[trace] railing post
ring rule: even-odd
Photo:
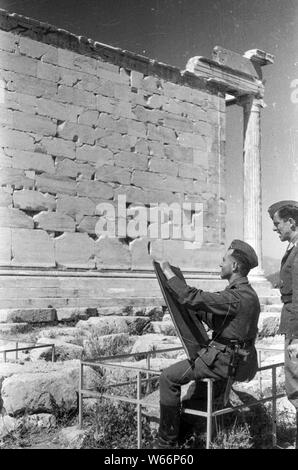
[[[55,346],[53,343],[52,348],[52,354],[51,361],[54,362],[55,362]]]
[[[147,373],[146,376],[147,381],[148,379],[146,389],[146,393],[150,393],[151,391],[151,383],[149,379],[150,379],[150,373]],[[147,359],[147,369],[150,370],[150,360],[151,356],[150,352],[149,352],[146,359]]]
[[[16,356],[16,362],[18,359],[18,340],[16,343],[16,353],[15,358]]]
[[[140,401],[141,397],[141,373],[139,370],[137,373],[137,401],[138,399],[137,408],[137,448],[141,450],[142,430],[142,426],[141,417],[142,419],[141,412],[141,405]]]
[[[273,364],[272,371],[272,440],[273,448],[275,448],[277,443],[277,432],[276,413],[276,394],[277,390],[276,383],[276,368]]]
[[[213,401],[213,383],[212,379],[208,379],[207,382],[207,422],[206,449],[210,449],[210,444],[212,437],[212,421]]]
[[[262,387],[262,374],[260,370],[259,375],[259,384],[260,394],[261,398],[263,396]],[[259,361],[259,367],[261,367],[262,361],[262,354],[261,350],[258,351]]]
[[[82,408],[83,402],[82,404],[83,399],[82,395],[83,383],[83,365],[81,361],[80,365],[79,374],[79,428],[82,429],[82,414],[83,410]]]

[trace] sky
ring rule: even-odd
[[[200,55],[211,58],[213,47],[219,45],[242,54],[248,50],[257,48],[273,54],[275,58],[274,64],[263,68],[265,83],[265,107],[262,111],[262,179],[263,255],[279,260],[286,248],[272,231],[272,224],[267,214],[267,207],[278,200],[287,199],[298,199],[298,0],[74,0],[0,0],[0,8],[37,19],[100,42],[145,55],[153,59],[184,69],[189,58]],[[226,146],[227,164],[227,239],[242,237],[243,214],[242,173],[243,164],[242,145],[242,110],[237,106],[231,106],[227,113],[227,142]]]

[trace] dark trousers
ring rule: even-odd
[[[293,405],[298,413],[298,358],[292,358],[291,360],[287,348],[289,344],[289,340],[286,336],[285,341],[285,364],[284,368],[285,372],[285,383],[286,393],[289,400]]]
[[[161,405],[172,406],[176,406],[180,405],[181,390],[181,386],[186,384],[193,380],[198,380],[204,378],[222,379],[227,377],[228,371],[229,355],[218,353],[214,357],[213,362],[208,366],[200,356],[193,362],[186,360],[181,361],[170,366],[163,371],[160,377],[160,401]],[[212,362],[210,361],[210,352],[207,361]],[[205,357],[203,353],[201,357]]]

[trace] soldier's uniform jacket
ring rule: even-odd
[[[223,291],[215,292],[214,293],[196,289],[187,285],[182,281],[178,277],[174,276],[167,281],[168,286],[179,302],[191,310],[213,330],[212,338],[215,345],[227,342],[230,340],[237,340],[245,345],[242,346],[248,353],[246,359],[241,358],[237,369],[236,380],[251,380],[255,374],[257,369],[257,356],[254,344],[258,329],[257,328],[260,311],[260,304],[257,294],[249,283],[247,277],[242,277],[237,279],[226,287]],[[209,358],[205,354],[207,366],[211,366],[212,356],[210,359],[210,364],[208,364]],[[208,354],[212,354],[212,350],[210,347]],[[222,350],[226,354],[227,348]]]
[[[281,262],[280,277],[280,285],[281,299],[284,304],[282,310],[279,331],[280,334],[285,334],[287,338],[298,338],[298,244],[297,243],[292,248],[287,250]]]

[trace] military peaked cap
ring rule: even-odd
[[[235,238],[230,245],[229,249],[232,249],[240,251],[245,257],[247,260],[251,269],[257,266],[258,266],[258,258],[256,253],[254,249],[247,243],[241,240],[236,239]]]
[[[273,204],[268,208],[268,212],[271,218],[273,218],[274,214],[281,209],[286,207],[293,208],[297,208],[298,210],[298,202],[293,200],[283,200],[285,201],[280,201]]]

